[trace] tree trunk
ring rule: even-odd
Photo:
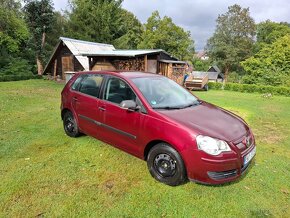
[[[42,75],[43,73],[43,64],[38,55],[36,57],[37,67],[38,75]],[[46,34],[47,33],[43,32],[42,37],[41,45],[41,49],[42,51],[45,45],[46,38]]]
[[[44,31],[42,35],[42,42],[41,47],[42,51],[45,45],[46,38],[46,34]]]
[[[229,71],[229,66],[225,66],[225,71],[223,83],[223,90],[226,82],[227,82]]]
[[[43,65],[41,61],[37,55],[36,57],[37,67],[38,75],[42,75],[43,73]]]

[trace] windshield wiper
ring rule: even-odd
[[[194,102],[183,107],[182,106],[182,110],[184,108],[186,108],[199,105],[203,102],[200,101],[195,101],[197,102]]]
[[[190,105],[182,106],[178,106],[180,107],[175,106],[171,106],[157,107],[153,107],[153,109],[162,109],[169,110],[182,109],[194,106],[200,105],[202,103],[201,101],[197,101],[195,102],[188,104]]]
[[[153,109],[161,109],[170,110],[181,109],[184,107],[174,107],[167,106],[163,107],[153,107]]]

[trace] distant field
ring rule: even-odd
[[[67,137],[63,131],[60,116],[60,93],[63,85],[43,80],[24,81],[0,83],[0,217],[58,217],[208,217],[290,217],[290,98],[275,96],[270,99],[262,98],[260,94],[249,94],[225,91],[194,92],[201,98],[230,110],[242,116],[252,128],[256,136],[257,148],[257,154],[255,163],[246,176],[236,182],[220,186],[208,186],[190,183],[177,187],[170,187],[157,182],[150,176],[145,162],[140,160],[104,143],[87,136],[74,139]]]

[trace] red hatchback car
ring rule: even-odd
[[[218,184],[232,181],[240,177],[249,166],[256,152],[255,140],[252,132],[244,120],[238,116],[226,110],[201,100],[173,81],[161,75],[139,72],[84,72],[78,73],[67,83],[62,92],[61,115],[65,131],[68,136],[77,137],[82,133],[94,137],[121,149],[137,157],[147,161],[148,168],[152,176],[159,181],[172,186],[178,185],[188,180],[209,184]]]

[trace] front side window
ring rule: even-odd
[[[173,81],[165,77],[150,77],[146,78],[137,78],[131,79],[138,88],[151,106],[155,109],[179,109],[199,104],[199,102],[197,98],[191,94],[186,90]]]
[[[79,90],[80,92],[91,96],[98,97],[99,95],[100,88],[103,80],[103,76],[95,74],[91,74],[86,76],[85,77],[82,81],[80,85]]]
[[[106,89],[104,95],[104,99],[111,102],[118,104],[125,100],[131,100],[136,101],[136,96],[135,94],[127,83],[122,80],[118,78],[110,78],[107,83]]]

